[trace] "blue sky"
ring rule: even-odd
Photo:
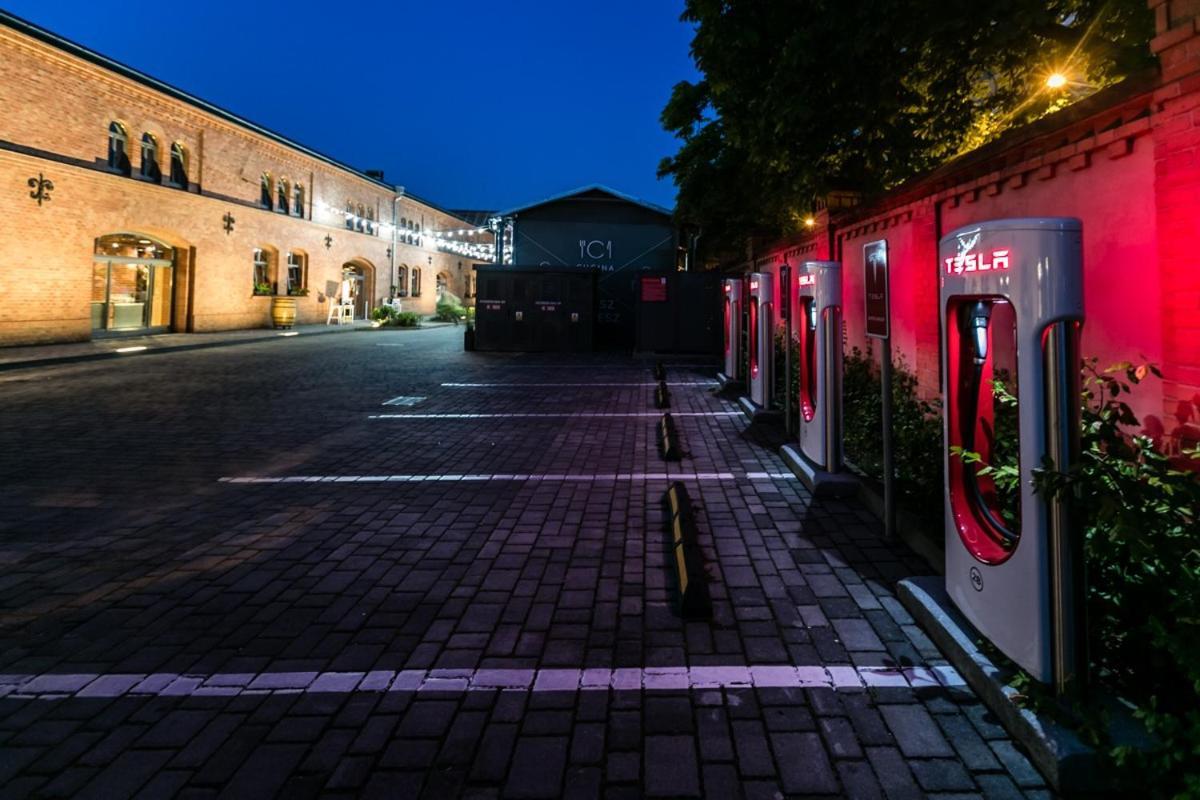
[[[128,1],[119,5],[76,1],[6,0],[6,10],[361,169],[384,168],[387,180],[446,207],[499,209],[514,206],[587,183],[602,183],[668,207],[674,204],[674,186],[655,177],[658,160],[676,151],[676,141],[660,128],[659,114],[677,80],[697,78],[688,52],[691,28],[678,20],[684,0],[459,0],[455,2],[317,2],[313,0],[181,3]]]

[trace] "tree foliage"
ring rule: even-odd
[[[660,163],[659,175],[672,177],[678,186],[681,219],[704,226],[706,241],[729,247],[748,234],[777,234],[796,229],[816,196],[845,185],[867,192],[883,190],[983,143],[1007,129],[1058,109],[1083,92],[1109,85],[1148,65],[1152,18],[1141,0],[689,0],[682,19],[696,27],[691,51],[704,79],[677,84],[662,116],[662,124],[682,141],[678,152]],[[1072,81],[1056,92],[1045,88],[1045,78],[1056,70]]]

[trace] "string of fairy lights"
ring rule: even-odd
[[[429,244],[438,250],[481,260],[492,261],[495,256],[495,246],[493,241],[467,241],[459,237],[494,236],[494,232],[486,226],[468,227],[454,229],[432,230],[403,226],[389,222],[362,217],[353,212],[322,203],[316,203],[322,210],[331,215],[340,217],[357,225],[361,224],[377,230],[380,236],[390,239],[394,231],[397,241],[422,246]]]

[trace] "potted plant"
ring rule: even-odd
[[[256,296],[271,296],[273,293],[273,288],[270,283],[255,283],[253,290],[253,294]]]

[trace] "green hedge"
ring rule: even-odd
[[[932,521],[940,520],[943,503],[943,437],[940,402],[923,400],[918,393],[919,382],[915,375],[900,358],[893,364],[893,435],[895,470],[894,478],[901,505],[912,515]],[[883,479],[882,446],[882,386],[879,369],[870,353],[855,347],[844,359],[843,403],[844,451],[847,459],[868,476],[878,480]]]

